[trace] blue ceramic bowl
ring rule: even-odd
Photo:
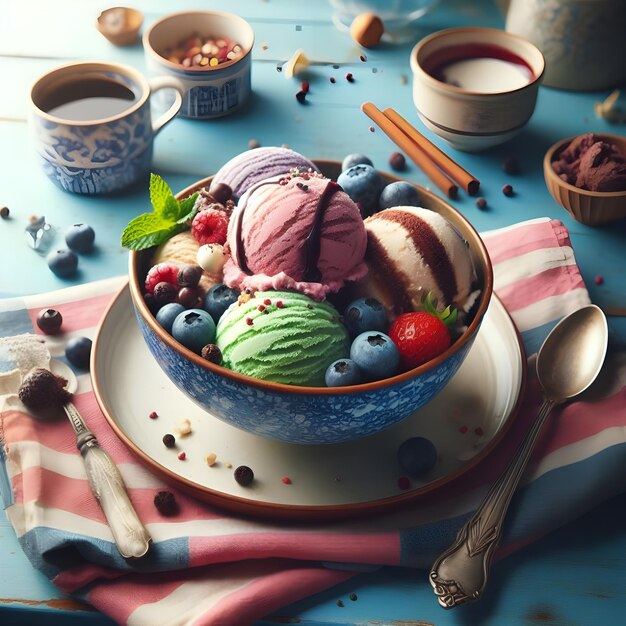
[[[468,354],[491,298],[493,286],[493,272],[487,251],[478,234],[464,217],[444,201],[424,189],[419,188],[423,206],[437,211],[450,220],[468,242],[473,255],[481,289],[475,315],[464,334],[437,358],[419,367],[390,378],[356,386],[332,388],[295,386],[257,380],[210,363],[175,341],[157,322],[146,306],[142,294],[143,279],[151,264],[152,249],[130,253],[130,290],[140,328],[149,349],[172,382],[195,402],[213,415],[232,425],[261,436],[298,444],[331,444],[349,441],[373,434],[399,422],[427,403],[445,387]],[[315,162],[324,174],[336,180],[341,164],[334,162]],[[211,179],[207,178],[180,193],[180,199],[209,184]],[[386,175],[388,181],[399,180]]]

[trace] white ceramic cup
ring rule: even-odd
[[[112,63],[85,62],[65,65],[44,74],[32,86],[30,94],[30,122],[34,137],[35,146],[45,173],[55,184],[64,190],[81,194],[100,194],[113,192],[126,187],[137,181],[149,171],[152,159],[154,137],[177,113],[182,103],[182,89],[168,77],[159,77],[149,81],[134,68]],[[124,109],[125,101],[120,105],[121,111],[108,116],[91,119],[75,118],[55,113],[56,105],[81,102],[81,97],[97,95],[99,91],[87,92],[85,86],[90,80],[92,84],[113,83],[130,94],[132,98]],[[152,123],[149,98],[153,92],[165,88],[173,88],[176,94],[174,102],[166,112]]]
[[[436,32],[419,41],[411,52],[410,63],[413,74],[413,98],[419,117],[430,130],[444,139],[454,148],[471,152],[480,151],[505,142],[518,133],[529,120],[534,110],[539,85],[543,75],[545,64],[542,54],[534,45],[521,37],[496,29],[476,27],[450,28]],[[430,59],[437,53],[441,54],[446,48],[478,44],[500,48],[522,59],[532,71],[531,81],[518,88],[487,93],[467,90],[439,80],[427,71]]]
[[[148,70],[151,75],[170,75],[185,92],[180,116],[195,119],[212,119],[233,113],[243,106],[251,93],[251,53],[254,42],[254,33],[250,25],[242,18],[234,14],[224,12],[199,10],[170,14],[153,23],[144,33],[143,42]],[[214,67],[185,67],[167,59],[167,52],[194,34],[203,37],[228,38],[242,46],[243,53],[239,58],[219,64]]]

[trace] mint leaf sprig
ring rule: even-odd
[[[159,175],[152,173],[150,179],[150,198],[153,209],[153,213],[144,213],[131,220],[122,233],[121,242],[122,246],[131,250],[140,250],[161,244],[168,239],[186,228],[186,222],[192,219],[195,211],[194,206],[198,192],[178,202],[167,183]]]

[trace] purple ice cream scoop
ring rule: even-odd
[[[291,149],[279,147],[259,147],[242,153],[236,156],[223,165],[215,175],[211,185],[211,189],[221,182],[227,185],[232,189],[233,200],[237,201],[250,187],[262,180],[287,173],[295,167],[303,171],[313,170],[318,173],[318,168],[308,159]]]

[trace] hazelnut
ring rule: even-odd
[[[381,38],[384,32],[384,26],[382,20],[375,13],[363,13],[354,18],[350,28],[351,35],[355,42],[366,48],[370,48],[375,46],[380,43]]]

